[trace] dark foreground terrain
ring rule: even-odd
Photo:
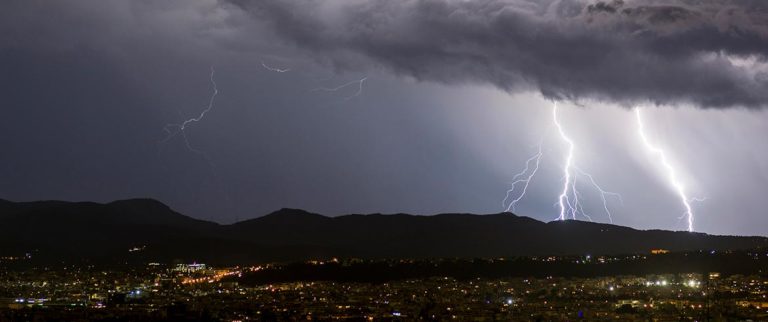
[[[287,208],[258,218],[224,226],[187,217],[158,202],[144,199],[119,201],[106,204],[47,201],[24,203],[0,201],[0,321],[147,321],[404,320],[593,320],[768,320],[768,239],[761,237],[715,236],[699,233],[637,230],[621,226],[575,221],[545,223],[507,213],[486,215],[444,214],[431,216],[397,215],[353,215],[330,217]]]
[[[184,261],[201,261],[224,265],[259,262],[288,261],[336,257],[353,258],[491,258],[498,257],[599,254],[642,254],[658,248],[673,251],[725,251],[768,247],[768,237],[715,236],[699,233],[653,230],[643,231],[621,226],[577,221],[550,222],[546,223],[508,213],[484,215],[460,214],[443,214],[431,216],[400,215],[352,215],[329,217],[293,209],[283,209],[258,218],[227,225],[193,219],[178,213],[157,201],[145,199],[134,199],[103,204],[50,201],[18,203],[0,200],[0,256],[33,255],[37,261],[79,263],[132,263]]]

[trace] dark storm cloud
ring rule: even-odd
[[[764,107],[768,98],[768,74],[764,65],[768,48],[768,3],[761,1],[628,1],[589,2],[573,0],[557,1],[496,0],[462,1],[435,0],[411,1],[372,0],[368,1],[231,0],[285,40],[342,69],[364,68],[368,63],[420,80],[448,83],[487,82],[511,92],[537,90],[549,97],[564,99],[592,98],[626,104],[649,101],[661,104],[691,103],[704,107]]]

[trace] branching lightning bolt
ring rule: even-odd
[[[539,143],[538,152],[526,161],[526,165],[524,170],[514,176],[512,180],[511,187],[507,192],[505,197],[502,202],[502,206],[506,212],[514,212],[516,204],[521,200],[522,200],[526,193],[529,185],[538,170],[543,153],[542,152],[542,144]],[[507,205],[507,201],[516,189],[518,184],[524,184],[521,193]],[[530,169],[531,162],[534,162],[534,166],[532,172]]]
[[[635,108],[636,117],[638,126],[638,132],[641,139],[646,148],[651,152],[657,155],[662,166],[666,171],[669,182],[678,195],[685,209],[683,216],[681,218],[687,218],[688,232],[693,232],[694,215],[692,210],[691,203],[693,201],[702,201],[705,199],[699,198],[691,198],[687,197],[683,183],[677,178],[676,172],[672,165],[669,162],[665,153],[661,148],[654,146],[646,136],[640,109],[639,108]]]
[[[208,113],[212,111],[214,107],[215,99],[219,93],[218,87],[215,78],[215,70],[213,66],[211,66],[209,79],[212,87],[212,93],[209,99],[208,104],[196,117],[190,118],[180,123],[171,123],[166,125],[163,129],[168,135],[161,141],[158,143],[161,145],[166,143],[178,135],[180,135],[184,142],[185,147],[191,152],[199,155],[205,160],[209,167],[213,176],[220,187],[223,195],[227,202],[231,205],[232,201],[229,195],[223,187],[223,183],[217,172],[215,164],[209,155],[205,152],[192,146],[188,138],[186,131],[189,125],[202,121]]]
[[[558,118],[558,108],[556,102],[553,109],[553,122],[561,139],[567,144],[567,152],[563,168],[563,178],[562,189],[554,206],[560,209],[558,220],[575,219],[579,215],[592,222],[592,217],[585,211],[581,200],[583,195],[577,188],[577,181],[580,176],[586,178],[586,184],[594,187],[601,197],[604,210],[610,222],[613,223],[612,214],[608,206],[608,197],[617,198],[623,205],[623,201],[620,194],[604,190],[591,175],[575,165],[574,156],[576,147],[573,141],[565,132]],[[523,199],[532,180],[539,169],[543,154],[542,151],[543,139],[539,146],[538,152],[527,160],[524,169],[513,177],[513,181],[502,202],[502,206],[506,212],[514,211],[516,205]],[[512,199],[518,189],[521,184],[522,189],[517,197]]]
[[[365,81],[369,78],[367,76],[357,80],[351,81],[347,83],[332,88],[324,87],[320,87],[312,89],[312,91],[318,91],[335,92],[352,85],[357,84],[358,88],[356,92],[352,95],[344,98],[348,100],[358,96],[362,93],[363,85]]]
[[[188,119],[181,123],[175,123],[167,124],[164,128],[168,136],[160,142],[161,144],[168,141],[177,135],[181,134],[188,149],[193,152],[207,157],[205,153],[192,147],[187,138],[185,130],[187,126],[193,123],[200,122],[206,115],[209,112],[213,109],[215,99],[219,92],[214,77],[215,73],[215,69],[211,66],[210,80],[213,90],[213,92],[209,100],[209,103],[206,108],[202,110],[198,116]]]
[[[577,167],[574,167],[578,174],[587,178],[589,182],[599,193],[601,197],[605,213],[607,214],[610,222],[613,223],[612,218],[612,214],[608,207],[608,200],[605,196],[610,196],[614,197],[619,200],[620,204],[624,205],[623,199],[621,195],[617,193],[604,190],[601,186],[599,186],[592,175],[584,171]]]
[[[205,117],[214,107],[215,99],[219,92],[214,76],[215,76],[215,70],[212,65],[210,75],[209,77],[213,92],[212,93],[207,106],[196,117],[190,118],[180,123],[172,123],[168,124],[163,128],[167,135],[159,144],[164,144],[178,135],[180,135],[184,142],[185,146],[189,151],[202,156],[209,166],[214,176],[221,186],[221,183],[217,173],[215,165],[209,155],[203,151],[192,146],[186,134],[186,130],[189,125],[202,121]],[[225,197],[229,200],[229,196],[225,193]]]
[[[556,203],[560,210],[559,215],[557,219],[564,220],[569,217],[574,220],[579,214],[591,221],[591,217],[585,212],[583,206],[580,201],[581,194],[577,188],[577,176],[582,176],[588,178],[588,183],[596,189],[599,193],[603,202],[604,209],[611,223],[612,223],[612,215],[608,207],[608,203],[607,196],[616,197],[623,203],[620,194],[604,190],[596,181],[592,175],[577,167],[574,160],[574,154],[576,146],[571,138],[567,136],[558,117],[558,108],[555,102],[553,109],[553,122],[556,127],[561,138],[568,145],[565,161],[563,168],[563,186]]]

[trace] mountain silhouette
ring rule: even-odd
[[[349,215],[329,217],[297,209],[284,208],[264,216],[227,225],[222,225],[185,216],[157,201],[149,199],[132,199],[107,203],[47,201],[31,202],[13,202],[0,200],[0,256],[31,252],[37,258],[55,261],[205,261],[215,263],[244,263],[262,261],[294,261],[315,258],[344,257],[379,258],[435,258],[440,257],[463,258],[548,255],[621,254],[647,253],[652,249],[659,248],[674,251],[717,251],[762,248],[768,247],[768,237],[719,236],[697,233],[656,230],[640,230],[614,225],[568,220],[547,223],[509,213],[479,215],[471,214],[443,214],[427,216],[400,214]]]

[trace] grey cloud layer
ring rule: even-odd
[[[765,61],[768,44],[768,3],[761,1],[613,1],[609,2],[497,0],[463,1],[436,0],[414,1],[396,1],[378,0],[312,2],[299,0],[231,0],[285,40],[340,68],[358,68],[369,64],[420,80],[448,83],[487,82],[511,92],[537,90],[549,97],[561,99],[593,98],[627,104],[649,101],[660,104],[690,103],[703,107],[764,107],[768,98],[768,72]]]

